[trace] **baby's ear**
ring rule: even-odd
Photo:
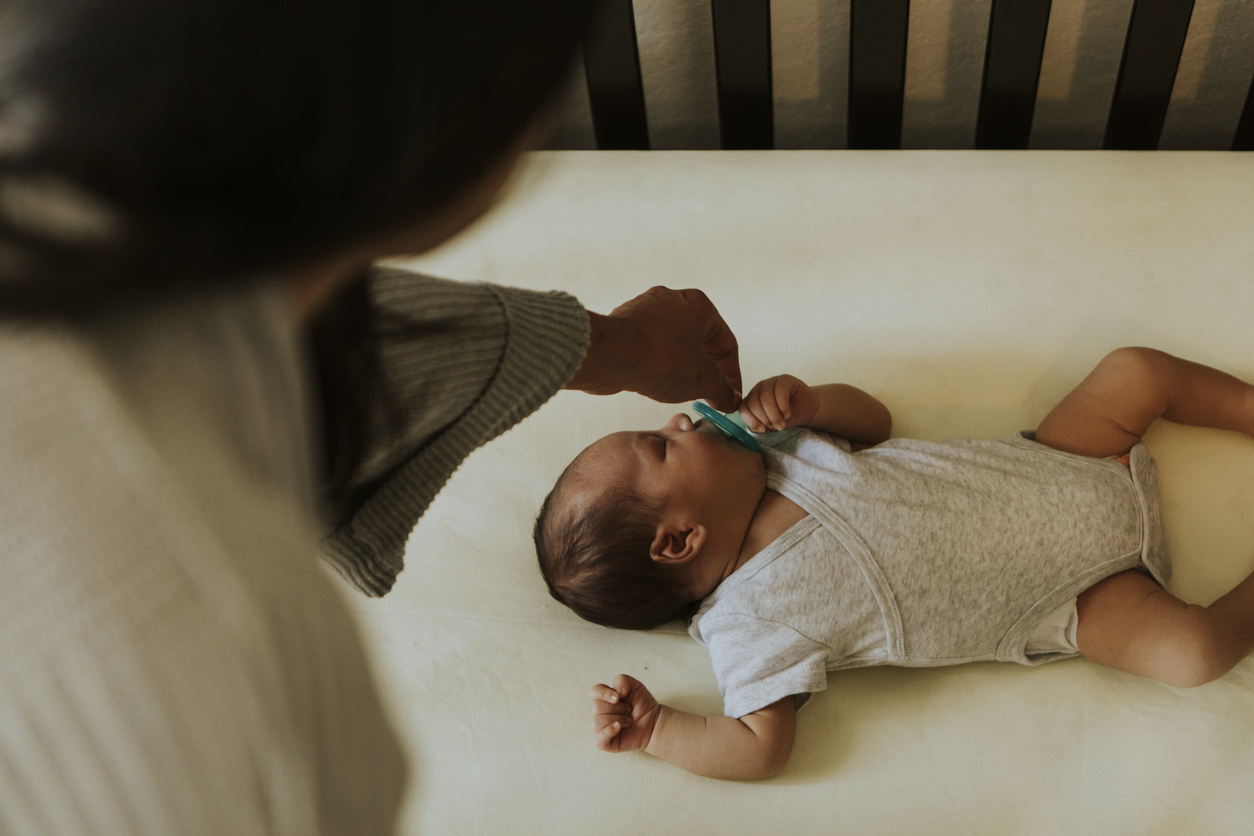
[[[701,553],[708,535],[706,528],[700,524],[689,527],[663,524],[658,527],[656,535],[650,547],[650,556],[654,561],[665,564],[678,565],[689,563]]]

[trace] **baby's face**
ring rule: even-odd
[[[665,502],[667,507],[688,511],[699,523],[719,530],[747,525],[765,487],[765,472],[762,456],[729,440],[707,421],[694,422],[682,413],[674,416],[659,430],[615,433],[591,445],[580,457],[579,474],[585,490],[599,491],[616,486],[626,486],[645,499]]]

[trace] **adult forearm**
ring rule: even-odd
[[[657,720],[646,751],[695,774],[713,778],[738,780],[766,778],[778,773],[786,763],[791,746],[791,734],[784,746],[779,739],[756,731],[743,720],[722,716],[708,717],[685,712],[663,705]]]

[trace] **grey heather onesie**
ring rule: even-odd
[[[1035,442],[1028,431],[999,440],[952,439],[936,442],[896,439],[853,454],[845,441],[805,429],[761,436],[769,486],[803,507],[810,514],[741,567],[704,600],[688,629],[709,649],[728,716],[740,717],[792,694],[807,696],[826,687],[826,671],[871,665],[936,666],[983,660],[1011,661],[1031,665],[1066,657],[1060,653],[1027,656],[1023,647],[1040,620],[1096,582],[1123,569],[1142,568],[1164,585],[1172,572],[1163,537],[1155,465],[1143,443],[1132,449],[1129,465],[1063,453]]]

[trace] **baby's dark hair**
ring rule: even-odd
[[[656,562],[649,555],[661,506],[619,486],[608,490],[587,506],[574,511],[564,507],[563,491],[574,478],[577,459],[563,473],[541,506],[533,534],[540,569],[552,596],[586,620],[608,627],[627,629],[649,629],[674,619],[687,619],[695,612],[696,602],[689,601],[684,586],[684,572]]]

